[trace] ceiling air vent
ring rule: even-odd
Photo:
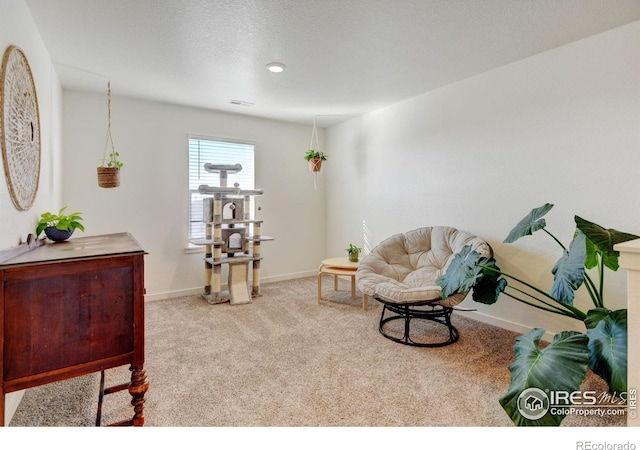
[[[229,103],[234,105],[243,106],[253,106],[254,104],[254,103],[238,100],[231,99]]]

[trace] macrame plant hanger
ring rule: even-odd
[[[320,151],[319,146],[319,142],[317,132],[315,116],[313,120],[313,125],[310,145],[309,147],[310,149],[314,149],[314,148],[318,151]],[[314,180],[314,190],[317,190],[317,178],[319,170],[319,168],[315,169],[317,170],[313,170]],[[313,146],[314,139],[315,137],[316,147]],[[321,160],[316,163],[321,165],[322,161]]]
[[[98,167],[98,182],[100,187],[108,188],[117,187],[120,183],[119,168],[117,164],[109,164],[109,160],[115,161],[117,156],[113,141],[111,129],[111,91],[110,82],[108,82],[108,90],[107,94],[108,104],[108,115],[107,130],[102,160],[102,166]]]
[[[107,94],[108,104],[108,119],[107,130],[104,148],[103,153],[103,160],[102,158],[103,165],[106,165],[107,157],[107,151],[110,146],[111,150],[111,153],[115,152],[111,129],[111,93],[110,82],[108,82],[108,90]]]

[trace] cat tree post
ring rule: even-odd
[[[209,261],[210,258],[213,258],[213,247],[212,242],[213,237],[212,232],[212,223],[208,221],[205,225],[205,277],[204,296],[211,296],[211,289],[212,277],[213,265]]]
[[[212,279],[213,287],[212,298],[210,302],[215,303],[221,301],[221,271],[222,267],[218,262],[221,260],[222,254],[220,245],[214,245],[213,248],[213,281]],[[222,240],[221,220],[222,216],[222,207],[221,194],[215,194],[213,202],[214,203],[213,224],[213,240],[214,244]]]
[[[260,252],[261,234],[261,222],[255,222],[253,226],[253,254],[254,260],[253,264],[252,281],[252,296],[260,296],[260,269],[261,257]]]

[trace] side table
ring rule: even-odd
[[[360,262],[352,262],[346,257],[338,257],[323,260],[320,265],[318,272],[318,304],[320,304],[322,297],[322,274],[330,274],[334,275],[334,290],[338,291],[338,276],[347,276],[351,277],[351,297],[355,297],[356,293],[355,276]],[[363,310],[367,310],[368,306],[368,296],[363,294],[362,304]]]

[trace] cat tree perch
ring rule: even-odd
[[[205,283],[203,296],[210,305],[229,301],[233,305],[250,303],[252,298],[260,295],[260,264],[262,259],[260,253],[261,242],[273,240],[275,238],[261,235],[262,221],[251,219],[252,213],[251,198],[263,194],[261,189],[242,190],[236,182],[233,187],[227,186],[228,174],[236,173],[242,170],[241,164],[227,165],[206,163],[203,168],[210,173],[219,173],[220,187],[204,185],[199,186],[199,193],[209,196],[203,199],[203,221],[205,225],[205,239],[191,239],[192,244],[205,246]],[[222,269],[223,265],[228,265],[228,291],[222,291]],[[251,266],[251,290],[249,293],[249,266]]]

